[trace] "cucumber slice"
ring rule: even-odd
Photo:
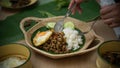
[[[64,28],[69,28],[74,29],[75,26],[73,22],[69,21],[68,23],[67,21],[64,25]]]
[[[48,23],[47,23],[46,27],[49,28],[54,28],[55,24],[55,22],[50,22]]]

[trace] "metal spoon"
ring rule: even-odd
[[[102,18],[99,16],[95,18],[95,20],[90,27],[90,29],[88,31],[82,32],[79,34],[82,35],[89,33],[93,28],[96,22],[100,19]]]
[[[54,31],[57,32],[61,32],[63,29],[63,25],[64,19],[68,17],[71,13],[71,10],[76,6],[76,2],[70,9],[69,8],[66,14],[62,19],[57,22],[56,23],[54,27]],[[81,32],[80,35],[83,35],[88,33],[92,30],[95,23],[100,19],[102,18],[99,16],[95,18],[95,20],[92,24],[89,30],[84,32]]]
[[[69,9],[68,10],[66,14],[62,19],[57,22],[56,23],[54,27],[54,31],[57,32],[61,32],[63,29],[63,23],[66,18],[72,13],[71,11],[74,7],[75,9],[76,3],[74,3],[72,7]]]

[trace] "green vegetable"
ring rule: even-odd
[[[0,5],[4,6],[5,7],[11,7],[12,3],[8,0],[0,0]]]
[[[70,2],[69,0],[54,0],[57,4],[56,10],[59,10],[64,7],[68,7],[68,6]]]
[[[64,28],[69,28],[74,29],[75,27],[74,23],[70,21],[68,23],[67,21],[64,25]]]
[[[49,28],[54,28],[55,24],[55,22],[50,22],[48,23],[47,23],[46,27]]]
[[[46,11],[39,11],[43,16],[52,17],[56,16]]]

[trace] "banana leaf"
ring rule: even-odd
[[[19,25],[20,27],[20,22],[23,18],[32,16],[36,17],[45,18],[49,16],[45,15],[43,15],[43,14],[39,12],[41,11],[45,11],[50,13],[56,16],[66,15],[65,14],[67,10],[67,7],[62,8],[58,11],[57,9],[56,11],[56,5],[58,5],[54,2],[51,2],[46,4],[40,5],[36,4],[29,7],[23,9],[19,12],[13,15],[8,17],[4,20],[0,21],[0,45],[9,44],[7,43],[15,42],[19,40],[23,40],[24,38],[23,33],[21,31]],[[96,17],[100,15],[99,12],[100,8],[98,4],[97,4],[95,0],[91,0],[85,3],[83,3],[80,5],[83,10],[83,13],[81,14],[77,13],[74,15],[72,15],[70,16],[80,20],[85,21],[91,21],[95,19]],[[30,26],[31,28],[34,24]]]

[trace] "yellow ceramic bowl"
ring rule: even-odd
[[[30,61],[31,53],[28,47],[24,45],[20,44],[12,43],[14,44],[9,44],[1,46],[0,47],[0,62],[1,62],[8,58],[9,57],[13,56],[18,57],[25,58],[26,61],[22,64],[17,67],[22,68],[32,68],[31,62]]]
[[[120,41],[116,40],[111,40],[113,41],[107,41],[100,45],[97,50],[99,51],[97,51],[98,55],[96,62],[97,67],[100,68],[120,68],[120,65],[114,65],[109,62],[104,58],[103,57],[102,55],[107,52],[120,52]]]

